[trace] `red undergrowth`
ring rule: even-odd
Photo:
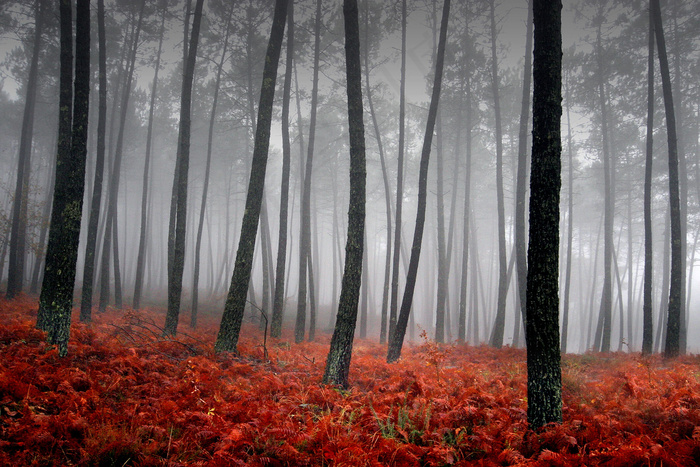
[[[44,334],[34,328],[37,301],[25,297],[12,301],[0,300],[0,465],[255,465],[259,466],[308,465],[413,465],[662,466],[700,465],[700,358],[691,356],[671,361],[625,354],[567,355],[563,361],[564,422],[537,432],[527,430],[526,367],[524,350],[461,346],[438,346],[424,338],[422,344],[406,347],[398,364],[386,364],[384,347],[366,339],[356,342],[350,375],[351,389],[346,391],[320,385],[330,336],[321,336],[317,342],[294,345],[291,334],[267,342],[269,361],[264,358],[261,333],[254,324],[245,325],[239,347],[240,356],[213,354],[218,320],[210,319],[194,331],[183,325],[176,340],[158,339],[158,325],[164,318],[163,310],[149,309],[139,313],[111,311],[97,316],[90,326],[74,322],[68,356],[62,359],[44,341]]]

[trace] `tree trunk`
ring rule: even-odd
[[[533,13],[532,0],[528,0],[528,15],[525,48],[525,63],[523,71],[523,83],[518,142],[518,159],[516,177],[516,201],[514,234],[515,239],[517,283],[522,320],[526,323],[526,313],[527,255],[526,219],[525,213],[526,209],[528,154],[527,148],[528,136],[528,120],[530,108],[530,94],[532,73]],[[514,336],[515,342],[519,336]]]
[[[215,347],[216,352],[227,351],[235,352],[241,327],[247,292],[250,281],[252,263],[262,201],[267,163],[274,96],[278,65],[287,14],[287,0],[276,0],[273,22],[265,60],[256,129],[255,142],[249,183],[236,260],[229,290]]]
[[[192,90],[203,4],[203,0],[197,0],[195,7],[187,54],[187,59],[184,67],[181,96],[180,119],[176,165],[171,202],[171,215],[168,239],[168,306],[163,333],[163,337],[176,336],[179,317],[185,254],[186,220],[191,123],[191,112]]]
[[[651,0],[651,8],[658,51],[663,90],[668,142],[669,160],[669,188],[671,235],[671,261],[670,284],[666,338],[664,356],[668,358],[678,356],[681,350],[680,344],[682,305],[682,286],[683,282],[682,265],[681,215],[679,185],[678,151],[677,144],[676,125],[668,61],[667,55],[659,0]]]
[[[37,0],[35,4],[35,23],[33,47],[28,76],[27,89],[19,146],[17,177],[12,210],[12,220],[10,238],[8,273],[6,297],[8,300],[14,298],[18,293],[22,292],[24,280],[27,219],[27,207],[29,187],[29,178],[33,133],[35,106],[38,89],[38,64],[41,47],[41,39],[43,32],[43,4],[42,0]]]
[[[233,10],[233,4],[231,4],[226,21],[226,29],[223,47],[217,69],[214,88],[214,93],[210,117],[207,144],[207,150],[205,172],[199,218],[194,255],[193,254],[194,267],[192,293],[192,304],[190,326],[195,329],[197,323],[200,264],[200,258],[201,244],[209,183],[213,140],[221,78],[222,73],[228,47],[231,25],[231,18]]]
[[[143,288],[146,250],[148,223],[148,192],[149,184],[154,114],[157,92],[158,78],[160,66],[162,47],[165,30],[165,19],[167,8],[164,7],[161,19],[158,50],[156,56],[155,68],[151,94],[146,141],[146,148],[142,184],[142,192],[139,242],[137,255],[134,294],[132,305],[133,309],[139,310]]]
[[[406,0],[402,0],[401,27],[401,66],[399,116],[399,130],[397,174],[395,225],[392,265],[391,296],[389,314],[389,333],[388,342],[391,343],[394,339],[398,315],[398,296],[399,274],[399,264],[401,256],[401,245],[403,181],[405,138],[405,103],[406,73],[406,51],[407,21]]]
[[[528,382],[528,423],[531,429],[535,430],[550,422],[561,422],[562,415],[558,290],[559,212],[561,157],[560,121],[562,112],[561,101],[561,65],[562,53],[561,30],[562,1],[535,0],[533,4],[534,34],[535,44],[533,66],[534,87],[533,94],[533,134],[530,207],[529,214],[530,223],[529,232],[527,290],[527,314],[526,327]]]
[[[273,301],[273,308],[271,330],[271,337],[281,338],[284,313],[285,272],[286,268],[288,217],[290,169],[291,161],[291,145],[289,131],[289,114],[294,46],[294,0],[288,0],[286,65],[283,92],[282,117],[282,132],[283,154],[282,179],[281,185],[279,229],[277,259],[275,276],[276,278]]]
[[[400,356],[414,295],[424,227],[427,196],[427,178],[430,152],[437,113],[442,81],[443,68],[450,4],[450,0],[445,0],[442,15],[434,81],[420,162],[419,179],[419,187],[417,213],[414,235],[404,293],[395,331],[390,340],[387,356],[387,362],[395,362]],[[397,230],[401,225],[397,223]]]
[[[345,31],[346,70],[347,88],[349,136],[350,152],[350,190],[345,264],[335,328],[331,341],[322,383],[347,387],[349,370],[358,309],[358,305],[362,274],[363,252],[364,248],[366,167],[362,93],[362,79],[360,61],[360,48],[358,10],[357,0],[344,0],[343,8]]]
[[[90,17],[89,0],[77,0],[76,12],[75,71],[75,89],[71,92],[73,84],[72,23],[71,1],[62,0],[60,6],[61,42],[60,111],[59,147],[56,163],[56,180],[45,270],[39,304],[39,317],[43,317],[42,329],[48,331],[47,340],[49,344],[58,346],[59,357],[67,354],[70,329],[82,209],[87,151],[90,74]]]
[[[505,325],[505,308],[508,289],[507,270],[504,196],[503,181],[503,150],[498,68],[496,46],[495,0],[491,0],[490,5],[491,37],[491,66],[492,90],[494,101],[496,149],[496,180],[499,252],[498,257],[499,270],[498,293],[495,321],[490,340],[490,345],[497,348],[501,348],[503,344]]]
[[[569,300],[571,285],[571,279],[573,236],[573,172],[574,158],[573,141],[571,129],[570,110],[570,89],[567,76],[566,99],[567,133],[568,171],[568,218],[566,256],[567,260],[565,268],[564,292],[563,301],[561,336],[561,354],[567,353],[568,341],[569,313],[570,304]]]

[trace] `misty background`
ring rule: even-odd
[[[614,204],[614,261],[612,265],[612,350],[641,350],[643,242],[643,196],[645,144],[648,5],[641,1],[576,0],[563,2],[564,88],[560,264],[563,291],[565,263],[571,261],[568,352],[584,352],[593,348],[603,283],[603,220],[605,193],[599,82],[604,82]],[[439,123],[431,157],[426,228],[408,338],[417,341],[421,329],[434,336],[439,238],[442,234],[448,251],[446,340],[456,340],[460,285],[467,285],[467,341],[473,344],[488,343],[495,317],[499,275],[495,118],[492,83],[490,0],[455,1],[451,11]],[[165,306],[167,285],[167,229],[176,150],[182,72],[184,1],[146,2],[141,23],[137,22],[141,4],[138,0],[106,0],[108,90],[107,155],[103,201],[108,195],[115,150],[130,43],[138,23],[141,27],[126,115],[116,215],[115,247],[108,279],[110,286],[110,306],[131,306],[139,244],[142,188],[149,113],[159,38],[163,39],[154,111],[146,228],[147,240],[142,306]],[[182,305],[185,318],[191,305],[195,241],[205,174],[207,143],[217,65],[223,63],[212,145],[212,158],[200,256],[199,305],[201,312],[219,316],[229,287],[244,205],[253,147],[253,125],[274,2],[262,0],[223,1],[208,0],[205,6],[194,80],[185,267]],[[342,17],[342,1],[324,1],[322,11],[319,98],[311,197],[312,259],[318,330],[331,331],[340,290],[347,218],[349,171]],[[689,351],[697,352],[700,333],[695,265],[700,229],[700,18],[693,2],[669,0],[662,5],[678,117],[686,266],[685,312]],[[513,262],[515,191],[527,15],[527,0],[494,0],[496,49],[503,138],[503,178],[509,286],[506,305],[505,344],[524,345]],[[10,224],[18,166],[18,151],[35,27],[35,1],[0,2],[0,113],[0,277],[6,282]],[[24,288],[35,293],[40,285],[56,150],[58,91],[58,13],[53,2],[46,2],[40,60],[26,214]],[[407,39],[407,118],[400,281],[402,288],[415,219],[418,167],[429,100],[442,1],[409,0]],[[400,68],[400,1],[360,1],[361,47],[368,47],[371,91],[383,147],[392,203],[396,203]],[[294,1],[296,35],[290,130],[292,140],[285,323],[293,324],[296,310],[301,185],[309,126],[315,1]],[[365,104],[367,173],[366,261],[360,307],[367,312],[366,337],[378,339],[387,249],[394,232],[387,229],[383,173],[369,109]],[[653,189],[655,350],[661,346],[668,295],[668,162],[660,78],[657,72]],[[263,263],[273,264],[276,256],[282,161],[280,115],[285,52],[279,70],[264,206],[253,269],[251,300],[262,307],[266,280]],[[97,27],[93,27],[93,86],[83,225],[87,223],[93,187],[97,101]],[[76,293],[80,294],[86,228],[82,229]],[[464,226],[470,234],[466,277],[462,273]],[[105,226],[101,218],[98,236],[98,271]],[[467,126],[471,131],[471,164],[466,164]],[[467,196],[470,206],[467,225],[462,207]],[[227,27],[230,35],[226,55],[221,58]],[[570,258],[564,248],[570,234],[573,246]],[[467,173],[471,176],[469,193],[464,189]],[[245,319],[259,320],[254,308]],[[573,191],[568,191],[570,165]]]

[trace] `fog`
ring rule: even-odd
[[[571,263],[567,352],[593,350],[605,272],[603,222],[605,203],[603,139],[609,142],[613,207],[613,233],[611,350],[640,351],[642,338],[642,294],[644,251],[643,202],[647,97],[646,83],[648,10],[645,1],[564,1],[564,95],[560,246],[560,292],[564,292],[566,264]],[[467,284],[467,342],[488,344],[496,313],[499,282],[499,244],[495,116],[489,0],[452,2],[440,114],[430,160],[427,219],[408,339],[417,340],[422,329],[432,338],[435,333],[440,238],[444,239],[447,257],[446,341],[456,341],[461,284]],[[273,2],[257,0],[235,2],[230,19],[228,48],[221,62],[228,17],[228,1],[206,1],[195,70],[181,327],[191,311],[195,246],[204,185],[209,130],[218,63],[223,63],[211,150],[211,164],[200,254],[198,300],[200,312],[220,316],[231,279],[248,184],[263,63],[270,30]],[[124,309],[132,306],[141,223],[143,179],[152,88],[162,17],[165,31],[155,100],[147,202],[146,255],[141,306],[164,307],[167,293],[167,238],[177,141],[182,71],[184,2],[169,0],[166,14],[155,2],[146,2],[125,121],[115,227],[118,264],[110,266],[110,306],[115,306],[114,293],[120,289]],[[343,42],[342,1],[325,1],[322,11],[319,93],[311,187],[311,252],[318,331],[331,332],[340,292],[349,197],[349,152]],[[361,46],[369,46],[369,80],[390,189],[392,230],[387,227],[386,198],[378,143],[363,81],[367,167],[366,263],[360,307],[367,311],[366,338],[379,339],[388,245],[394,246],[398,149],[401,29],[400,2],[371,1],[368,11],[360,0]],[[700,329],[695,261],[700,231],[700,52],[700,18],[692,3],[668,0],[663,9],[679,129],[685,249],[685,307],[689,352],[697,352]],[[527,13],[527,0],[495,0],[498,91],[503,132],[502,172],[508,287],[504,344],[524,346],[514,261],[514,223]],[[23,291],[38,292],[56,149],[58,98],[58,15],[47,2],[40,60],[27,200]],[[0,260],[3,288],[8,276],[8,252],[29,64],[33,48],[34,2],[10,2],[0,15],[2,92],[0,96]],[[416,215],[418,168],[434,68],[433,57],[442,2],[408,0],[406,95],[406,133],[399,294],[401,298]],[[296,0],[294,10],[296,40],[290,116],[291,158],[284,324],[292,328],[297,310],[301,187],[308,141],[312,83],[314,1]],[[258,233],[247,320],[258,321],[260,307],[271,313],[271,286],[277,253],[282,172],[281,114],[286,45],[282,45],[263,207],[265,214]],[[141,3],[136,0],[107,1],[106,6],[108,92],[106,169],[98,236],[97,272],[101,261],[106,208],[119,129],[120,104],[129,58],[128,49]],[[660,77],[657,64],[655,105],[652,215],[654,260],[653,303],[655,351],[661,342],[668,297],[668,154]],[[76,303],[80,302],[88,218],[94,182],[97,121],[97,22],[93,11],[93,80],[85,196],[76,285]],[[607,108],[607,134],[603,137],[600,88]],[[462,254],[466,225],[470,236],[468,256]],[[97,304],[102,276],[96,274],[94,300]],[[270,262],[269,282],[263,280],[264,262]],[[470,209],[465,223],[464,206],[468,196]],[[566,252],[569,234],[572,238],[571,256]],[[569,166],[574,176],[569,193]]]

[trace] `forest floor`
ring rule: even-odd
[[[160,340],[158,327],[164,320],[163,309],[98,313],[90,327],[74,321],[68,357],[62,358],[44,342],[44,333],[35,329],[37,299],[24,297],[11,301],[0,299],[0,465],[257,465],[261,466],[304,465],[527,465],[688,466],[700,464],[700,356],[688,356],[667,362],[659,357],[643,358],[638,354],[603,354],[565,355],[562,364],[564,422],[533,433],[526,423],[526,356],[524,350],[434,344],[423,337],[422,344],[406,346],[399,363],[386,364],[384,347],[370,340],[356,341],[350,373],[351,388],[347,391],[320,385],[330,336],[321,334],[315,343],[294,344],[290,334],[263,343],[263,333],[253,324],[245,324],[239,346],[240,356],[214,354],[212,349],[219,321],[205,318],[195,332],[182,323],[176,340]]]

